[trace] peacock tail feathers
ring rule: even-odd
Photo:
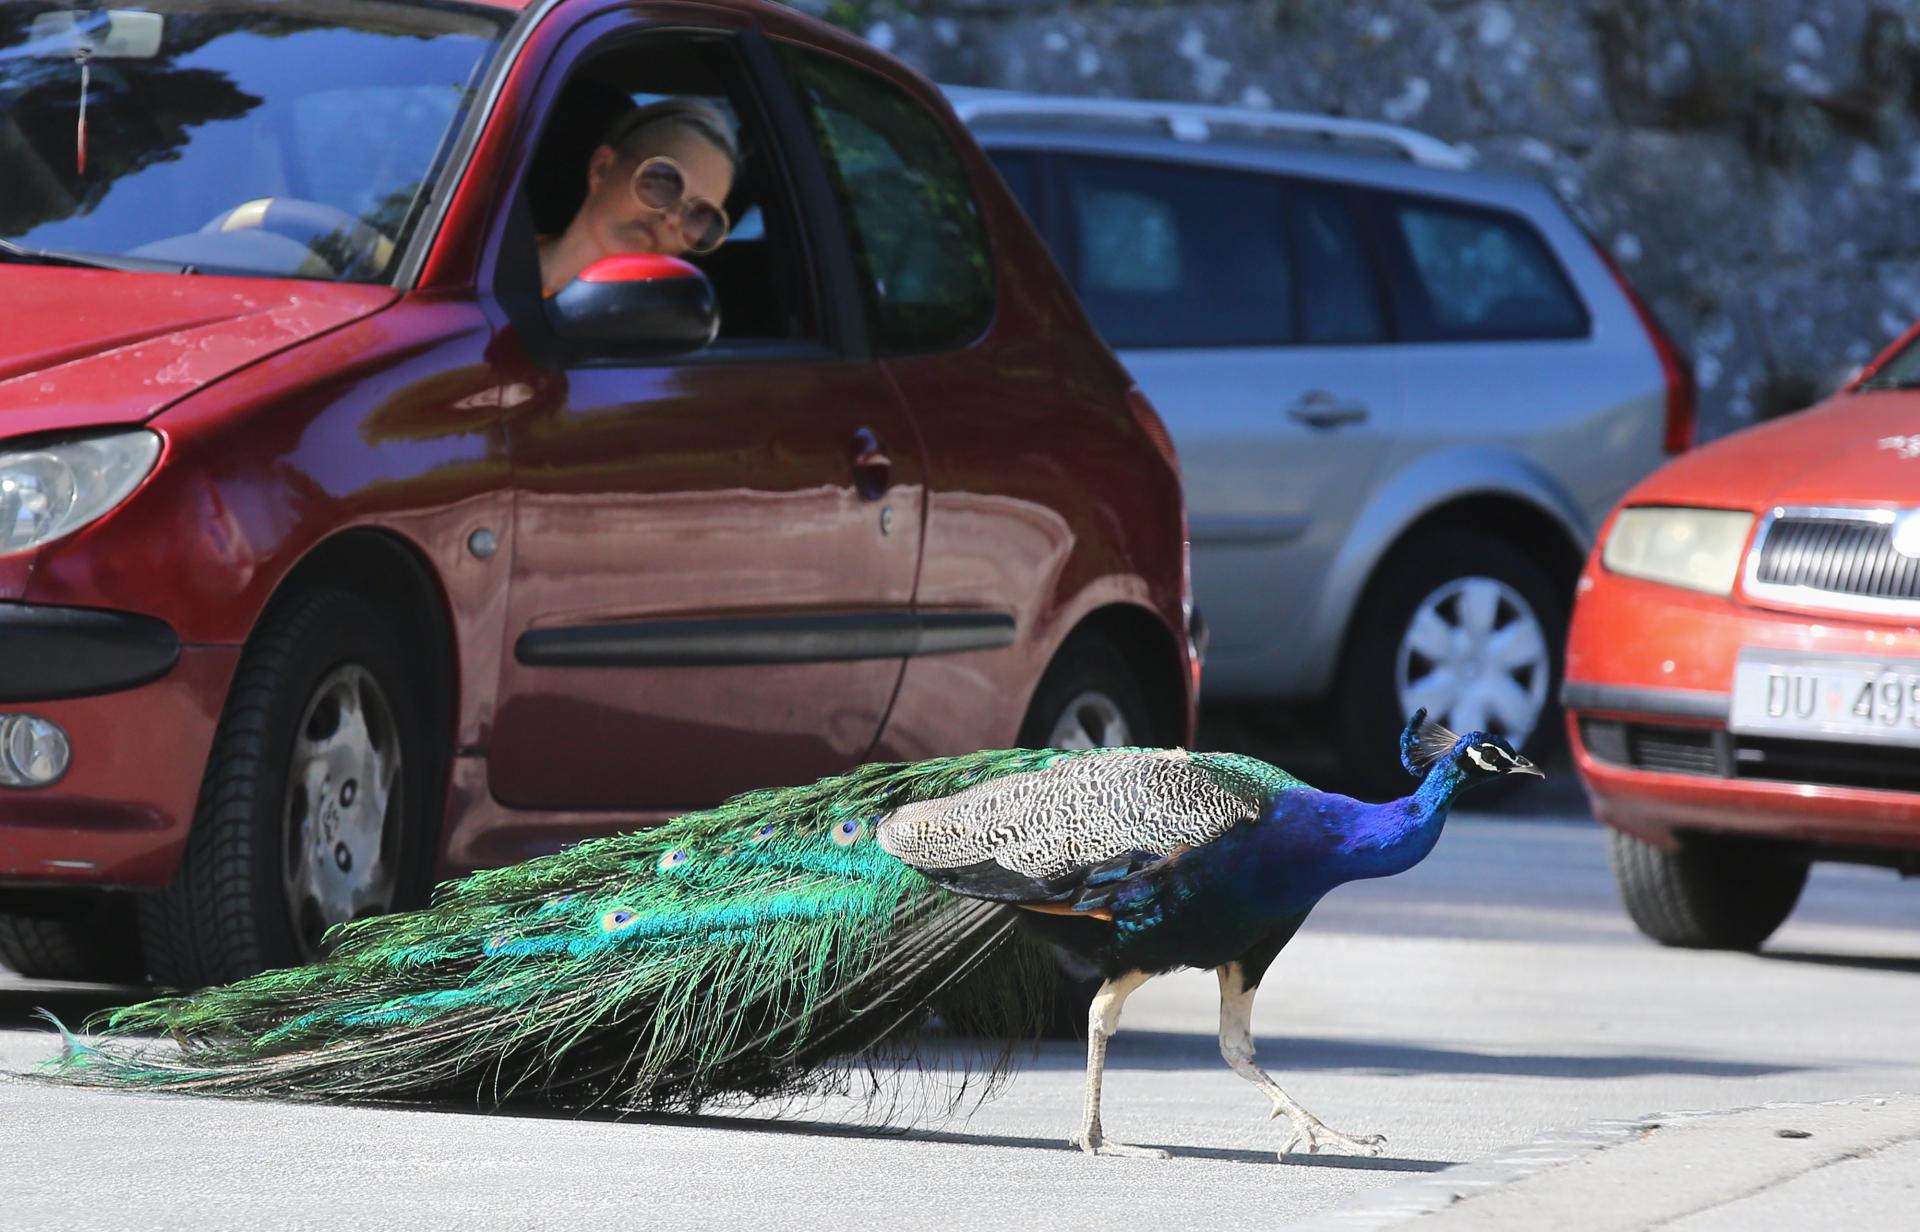
[[[801,787],[751,792],[652,829],[609,838],[444,884],[426,909],[345,924],[334,932],[330,956],[309,967],[270,971],[229,986],[134,1005],[88,1020],[91,1042],[69,1036],[50,1076],[79,1084],[333,1098],[451,1097],[691,1110],[719,1097],[828,1090],[857,1058],[891,1044],[930,1006],[994,1039],[1030,1038],[1051,964],[1040,951],[989,961],[1009,940],[1015,909],[946,892],[875,842],[876,821],[905,804],[948,796],[990,779],[1138,750],[999,750],[919,762],[875,764]],[[1221,757],[1217,773],[1265,781],[1278,771]]]

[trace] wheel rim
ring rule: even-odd
[[[1106,747],[1121,747],[1133,744],[1129,725],[1118,703],[1111,696],[1099,691],[1091,690],[1079,694],[1065,707],[1053,726],[1048,741],[1048,747],[1073,750]]]
[[[1425,708],[1430,718],[1458,732],[1482,731],[1503,736],[1518,748],[1532,736],[1547,702],[1550,665],[1548,642],[1537,614],[1514,588],[1495,578],[1477,576],[1455,579],[1432,592],[1419,604],[1396,650],[1396,682],[1401,715]]]
[[[391,910],[395,896],[402,754],[391,708],[377,680],[362,667],[347,664],[325,677],[309,700],[296,733],[288,778],[282,868],[293,935],[303,957],[311,959],[324,953],[323,934],[335,924]]]

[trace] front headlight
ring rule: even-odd
[[[120,504],[151,471],[160,453],[161,439],[156,433],[144,429],[14,449],[0,442],[0,555],[31,550],[80,529]]]
[[[1624,509],[1616,519],[1601,558],[1606,568],[1617,573],[1720,595],[1730,593],[1739,568],[1741,553],[1754,520],[1753,514],[1737,511],[1649,506]]]

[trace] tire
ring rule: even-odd
[[[412,906],[424,899],[437,825],[431,824],[446,768],[423,721],[424,709],[389,621],[363,600],[341,589],[315,588],[292,593],[268,610],[242,655],[213,745],[182,864],[172,884],[141,901],[141,935],[154,977],[163,984],[185,989],[232,981],[271,967],[299,965],[320,955],[325,924]],[[384,803],[361,788],[392,774]]]
[[[1344,654],[1334,696],[1337,732],[1346,769],[1364,790],[1398,797],[1411,787],[1398,758],[1398,736],[1413,710],[1426,703],[1430,718],[1462,733],[1476,728],[1507,737],[1529,760],[1545,765],[1565,743],[1559,697],[1569,604],[1544,567],[1503,539],[1468,529],[1436,527],[1419,531],[1388,554],[1362,598]],[[1425,629],[1447,635],[1437,640],[1477,685],[1464,690],[1418,689],[1419,681],[1448,679],[1444,659],[1427,659],[1416,645],[1415,618]],[[1503,667],[1491,659],[1500,638],[1516,652],[1515,666]],[[1496,691],[1510,702],[1499,707],[1485,704],[1503,674],[1509,687]],[[1514,720],[1529,712],[1532,719],[1518,732]]]
[[[1754,951],[1788,918],[1809,876],[1809,861],[1759,841],[1688,836],[1675,851],[1665,851],[1624,832],[1611,831],[1610,861],[1625,908],[1641,933],[1668,947]]]
[[[1076,748],[1156,744],[1156,730],[1142,692],[1119,648],[1098,635],[1084,634],[1069,640],[1043,675],[1020,728],[1019,745],[1031,748],[1059,747]],[[1102,982],[1064,953],[1057,953],[1062,969],[1045,1010],[1041,1033],[1047,1039],[1084,1038],[1091,1003]]]
[[[125,899],[81,898],[69,914],[0,912],[0,964],[22,976],[40,979],[107,982],[128,982],[140,979],[147,969]]]
[[[1141,689],[1124,656],[1112,642],[1096,635],[1081,635],[1070,640],[1043,674],[1020,729],[1018,745],[1029,748],[1081,748],[1155,744],[1156,729]]]

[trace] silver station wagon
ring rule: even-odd
[[[1466,153],[1423,133],[1364,121],[1175,104],[1060,98],[950,87],[948,93],[1040,230],[1091,318],[1165,418],[1180,452],[1190,516],[1195,599],[1212,633],[1205,683],[1209,698],[1319,701],[1356,777],[1394,776],[1393,735],[1417,706],[1454,728],[1500,732],[1537,758],[1555,752],[1565,739],[1557,702],[1572,587],[1597,526],[1631,483],[1692,441],[1695,397],[1688,366],[1616,269],[1547,188],[1525,179],[1470,170]]]

